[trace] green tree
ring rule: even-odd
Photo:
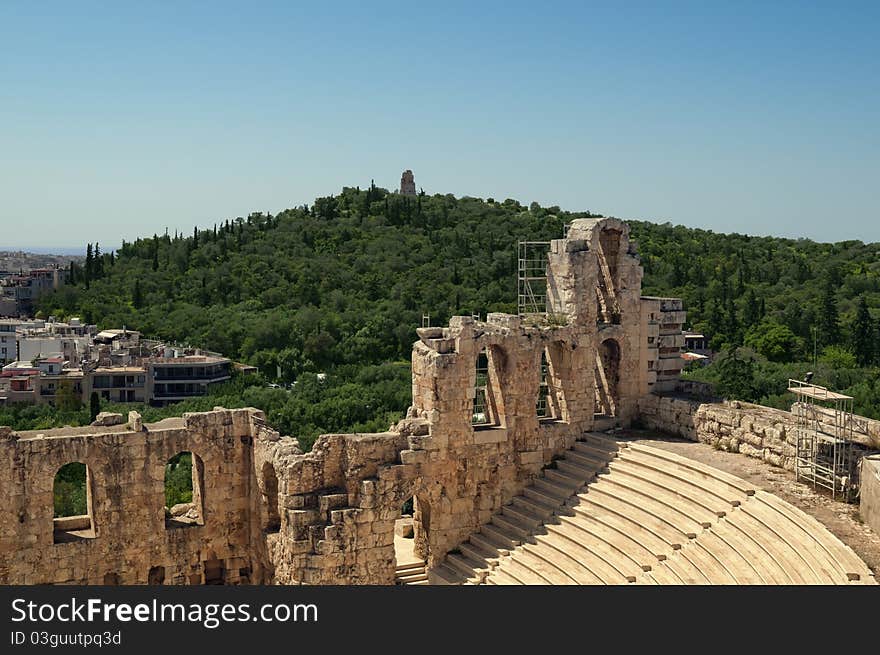
[[[771,361],[778,362],[793,361],[802,341],[787,327],[773,320],[767,319],[749,329],[745,337],[744,343]]]
[[[192,474],[192,454],[188,452],[183,452],[171,458],[165,468],[165,489],[166,507],[170,508],[177,504],[191,502],[193,497]]]
[[[87,246],[84,267],[84,280],[85,288],[89,290],[93,274],[93,256],[90,242]]]
[[[852,350],[859,366],[869,366],[874,362],[876,351],[876,339],[875,326],[872,320],[867,303],[864,296],[860,296],[855,319],[852,326],[851,335]]]
[[[754,366],[753,360],[738,349],[733,348],[719,355],[714,365],[717,371],[717,381],[715,388],[718,393],[727,398],[749,401],[755,401],[755,389]]]
[[[132,304],[135,309],[140,309],[143,305],[143,299],[140,281],[139,277],[135,279],[132,295]]]
[[[87,475],[85,463],[74,462],[62,466],[56,474],[53,486],[54,514],[56,518],[82,515],[87,513],[87,498],[86,481]]]
[[[824,347],[818,361],[832,369],[852,369],[856,367],[857,363],[856,357],[850,350],[843,346],[837,345],[833,345]]]
[[[93,391],[90,396],[89,409],[89,423],[94,422],[97,416],[101,410],[101,403],[100,398],[97,392]]]
[[[66,413],[78,411],[82,406],[81,401],[74,391],[71,381],[62,381],[59,385],[56,394],[55,404],[59,412],[64,412]]]
[[[818,320],[818,332],[819,342],[821,346],[827,346],[839,344],[841,338],[840,333],[840,321],[834,292],[834,288],[831,277],[827,276],[824,282],[820,302]]]

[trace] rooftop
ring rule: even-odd
[[[152,357],[148,359],[149,363],[164,365],[208,364],[218,364],[232,362],[228,358],[212,356],[191,355],[172,358]]]

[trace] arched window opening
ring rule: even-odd
[[[61,467],[56,473],[53,484],[53,539],[54,543],[63,543],[96,537],[92,509],[90,469],[82,462],[72,462]]]
[[[503,404],[497,374],[498,370],[503,370],[505,359],[505,353],[499,347],[493,346],[489,349],[483,348],[478,355],[476,360],[475,383],[473,391],[473,401],[471,423],[477,429],[502,425],[501,417]]]
[[[559,402],[558,392],[550,368],[550,362],[547,349],[541,353],[540,370],[540,379],[536,404],[536,414],[540,420],[554,420],[561,418],[561,410]]]
[[[488,386],[488,355],[484,348],[478,355],[476,363],[476,373],[472,419],[472,424],[475,426],[492,425],[489,405]]]
[[[620,354],[620,347],[615,339],[607,339],[601,343],[596,356],[595,381],[596,391],[596,406],[595,415],[605,417],[616,417],[618,413],[619,396]]]
[[[165,465],[164,489],[165,497],[165,524],[168,529],[204,525],[203,506],[203,480],[204,474],[202,460],[197,456],[187,450],[172,457]]]
[[[597,283],[597,322],[601,324],[621,324],[621,310],[618,296],[619,278],[619,262],[622,234],[620,230],[606,228],[600,233],[599,242],[599,250],[597,254],[599,267],[599,275]]]
[[[278,532],[281,526],[280,512],[279,511],[278,480],[274,466],[271,462],[265,462],[262,467],[261,473],[262,481],[262,499],[264,510],[264,530],[269,533]]]
[[[395,530],[395,534],[405,539],[412,539],[414,536],[413,520],[415,499],[411,497],[403,503],[401,510],[401,516],[396,520]]]

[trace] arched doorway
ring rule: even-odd
[[[401,505],[400,514],[395,523],[394,546],[395,584],[427,584],[427,579],[425,553],[427,546],[427,541],[425,533],[426,523],[429,519],[424,503],[414,494],[406,499]]]
[[[596,354],[595,382],[596,390],[596,402],[595,415],[603,417],[616,417],[618,413],[620,372],[620,346],[615,339],[610,338],[602,341]]]

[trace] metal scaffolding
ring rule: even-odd
[[[519,241],[518,246],[518,311],[519,315],[532,314],[542,314],[547,312],[547,257],[550,241]]]
[[[856,420],[853,414],[853,398],[804,381],[789,379],[788,388],[797,398],[794,408],[797,420],[796,434],[797,440],[795,469],[797,480],[802,480],[830,491],[834,499],[840,497],[846,501],[852,501],[858,488],[854,478],[853,435]]]

